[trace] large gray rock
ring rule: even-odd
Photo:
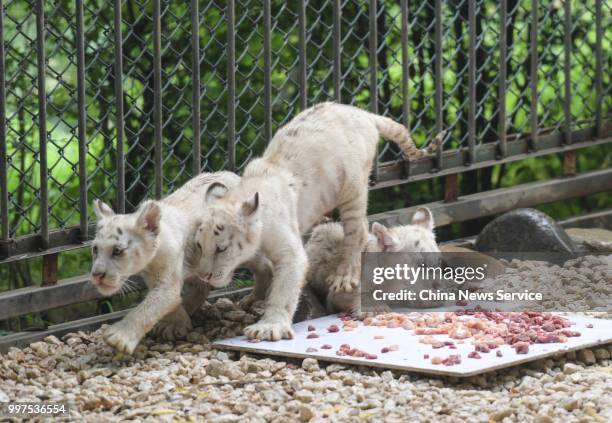
[[[551,217],[535,209],[523,208],[508,212],[496,218],[485,227],[477,238],[475,245],[476,249],[482,252],[529,252],[552,253],[564,253],[570,256],[575,255],[576,249],[571,239],[566,233]]]
[[[293,319],[294,323],[300,322],[324,316],[328,314],[324,306],[309,285],[306,285],[302,290],[298,307]]]

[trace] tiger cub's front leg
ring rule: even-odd
[[[143,301],[133,309],[120,321],[107,328],[103,333],[104,340],[118,351],[123,353],[132,354],[140,341],[162,318],[176,309],[181,303],[181,297],[182,279],[180,275],[174,273],[156,276],[152,281],[145,275],[145,280],[149,288],[149,292]]]
[[[269,257],[273,266],[273,277],[266,297],[264,314],[258,322],[245,328],[244,332],[247,337],[251,339],[272,340],[289,339],[293,338],[293,331],[291,327],[293,315],[295,314],[301,290],[305,280],[308,265],[307,258],[299,233],[286,232],[278,230],[274,240],[270,245],[274,248],[269,248]]]

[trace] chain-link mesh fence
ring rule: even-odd
[[[265,0],[171,2],[167,0],[122,0],[120,11],[107,2],[83,1],[4,0],[2,4],[3,83],[1,103],[4,121],[0,177],[2,223],[0,234],[6,256],[11,240],[37,233],[42,240],[23,248],[35,250],[49,247],[48,232],[66,231],[79,224],[82,234],[94,216],[81,206],[101,197],[120,210],[132,211],[144,198],[174,190],[199,170],[242,169],[248,161],[262,152],[270,136],[301,109],[320,101],[335,100],[380,112],[408,125],[418,145],[428,142],[441,129],[447,129],[446,150],[467,147],[473,154],[482,143],[499,143],[502,157],[508,139],[561,132],[568,139],[573,131],[599,127],[598,137],[609,137],[608,121],[611,109],[612,3],[608,1],[575,2],[524,0],[432,0],[419,2],[375,0],[303,0],[290,2]],[[394,146],[381,144],[380,163],[400,158]],[[82,70],[77,59],[81,49],[85,55]],[[58,247],[68,239],[59,238],[51,243]],[[79,99],[79,88],[84,89],[85,98]],[[585,138],[595,138],[595,128]]]

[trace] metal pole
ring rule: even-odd
[[[124,144],[124,126],[123,89],[122,84],[123,66],[122,37],[121,24],[122,26],[121,0],[115,0],[114,20],[115,62],[115,88],[116,110],[116,156],[117,178],[117,213],[125,213],[125,167]]]
[[[402,72],[402,78],[403,118],[403,122],[406,127],[410,129],[410,113],[411,109],[409,93],[409,70],[408,47],[408,21],[409,17],[408,12],[408,0],[401,0],[400,8],[401,10],[401,50]]]
[[[596,135],[599,139],[603,137],[603,89],[603,51],[602,46],[603,42],[602,9],[602,0],[596,0],[596,70],[596,85],[596,103],[595,107],[596,111]]]
[[[571,3],[569,0],[565,0],[564,3],[564,92],[564,143],[571,144],[572,140],[571,130],[572,132],[571,100],[571,65],[572,43],[572,28]]]
[[[86,108],[85,87],[86,83],[85,76],[85,53],[84,30],[84,19],[83,0],[76,0],[76,40],[77,62],[77,80],[78,114],[79,169],[79,187],[80,191],[79,202],[80,232],[80,236],[82,240],[88,240],[88,217],[87,212],[88,198],[87,200],[88,190],[86,160],[87,153],[86,132]]]
[[[531,117],[531,130],[530,151],[537,151],[538,129],[538,62],[537,40],[538,38],[538,0],[532,0],[532,8],[531,12],[532,18],[530,39],[530,75],[531,97],[530,115]]]
[[[500,68],[499,91],[499,137],[500,141],[499,148],[499,153],[501,159],[507,155],[507,119],[506,102],[507,80],[507,24],[508,20],[507,15],[507,0],[501,0],[500,9]]]
[[[377,53],[378,48],[377,41],[377,0],[370,0],[369,7],[369,62],[370,84],[370,109],[373,114],[378,114],[378,87],[377,68],[378,70]],[[374,160],[373,171],[372,175],[375,182],[378,180],[379,168],[379,162],[378,153],[379,149],[377,144],[376,152]]]
[[[334,98],[337,102],[341,102],[341,56],[342,52],[341,33],[341,17],[342,13],[341,6],[341,0],[334,0],[333,43],[334,48],[333,69]]]
[[[191,27],[192,35],[191,39],[192,55],[192,128],[193,132],[192,159],[192,172],[194,176],[201,172],[201,132],[200,123],[201,116],[200,107],[200,68],[199,23],[199,15],[198,0],[191,0]]]
[[[153,9],[153,45],[154,49],[153,60],[154,84],[154,129],[155,149],[154,153],[155,161],[155,196],[157,199],[161,198],[163,190],[163,168],[162,155],[163,143],[162,134],[163,130],[162,117],[162,85],[161,80],[162,76],[161,63],[161,10],[160,0],[154,0]]]
[[[45,70],[46,66],[45,49],[45,31],[44,0],[38,0],[36,10],[37,56],[38,103],[39,109],[38,121],[39,129],[39,154],[40,176],[40,194],[41,198],[40,215],[40,235],[42,243],[42,249],[47,249],[49,244],[48,209],[48,193],[47,140],[46,117],[46,97]]]
[[[271,75],[272,71],[271,44],[271,0],[264,0],[264,110],[265,116],[264,120],[265,142],[268,143],[272,138],[272,88]]]
[[[477,106],[476,101],[476,19],[476,7],[475,0],[468,0],[468,17],[469,35],[468,58],[468,156],[466,166],[475,162],[475,151],[476,147],[475,143],[476,135],[476,110]]]
[[[4,39],[4,7],[3,0],[0,0],[0,241],[8,241],[10,235],[8,206],[9,202],[8,195],[8,177],[6,127],[6,102],[5,79],[5,62]]]
[[[442,0],[435,0],[435,59],[434,63],[435,69],[435,104],[436,126],[436,132],[437,134],[443,131],[444,124],[443,107],[443,72],[442,49]],[[441,145],[437,151],[437,166],[438,170],[443,170],[443,149]]]
[[[307,68],[306,45],[306,11],[305,0],[300,0],[299,5],[298,17],[299,37],[299,91],[300,107],[302,111],[307,108]]]
[[[235,136],[236,128],[235,105],[235,17],[235,4],[234,0],[228,0],[227,7],[227,26],[228,36],[227,34],[228,50],[227,78],[228,86],[228,138],[227,142],[228,156],[228,164],[229,170],[236,171],[236,151]]]

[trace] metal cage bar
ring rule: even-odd
[[[6,130],[6,88],[5,83],[6,71],[5,67],[4,28],[4,1],[0,0],[0,241],[5,242],[10,238],[9,218],[9,211],[8,206],[9,202],[8,181],[7,147]],[[0,255],[4,254],[2,246],[0,244]]]
[[[191,14],[191,43],[192,65],[192,129],[193,133],[192,158],[192,172],[194,176],[201,172],[201,132],[200,121],[201,117],[200,104],[200,61],[199,28],[199,13],[198,0],[191,0],[190,12]]]
[[[342,52],[341,31],[341,19],[342,15],[341,0],[334,0],[333,31],[333,48],[334,52],[333,61],[333,79],[334,99],[339,102],[341,102],[341,57]]]
[[[115,0],[114,17],[114,36],[115,46],[114,50],[115,70],[114,78],[115,78],[116,124],[116,156],[117,178],[117,204],[116,206],[118,213],[125,213],[126,196],[125,195],[125,164],[124,141],[124,131],[125,127],[123,97],[123,58],[122,19],[121,0]]]
[[[370,85],[370,111],[375,114],[378,114],[378,76],[377,72],[378,66],[378,61],[377,56],[378,50],[377,35],[378,31],[377,18],[377,0],[370,0],[369,5],[369,36],[368,40],[369,44],[369,63]],[[377,181],[379,176],[379,147],[377,143],[376,153],[374,158],[374,162],[372,174],[374,181]]]
[[[507,24],[508,20],[507,11],[507,0],[501,0],[500,5],[500,63],[499,86],[498,94],[499,100],[499,129],[499,155],[501,159],[507,155],[507,115],[506,108],[507,76]]]
[[[465,165],[469,165],[475,161],[476,155],[476,110],[477,106],[476,101],[476,5],[475,0],[468,0],[468,19],[469,35],[468,58],[468,125],[468,160]]]
[[[227,5],[227,55],[227,78],[228,90],[227,101],[228,127],[227,132],[228,168],[233,171],[236,170],[236,113],[235,109],[236,105],[236,90],[235,73],[236,69],[235,48],[235,0],[228,0]]]
[[[599,139],[603,137],[603,75],[601,70],[603,69],[603,50],[602,46],[603,42],[602,7],[602,0],[596,0],[596,73],[596,94],[595,117],[596,135]]]
[[[436,133],[442,132],[444,128],[443,103],[443,69],[442,46],[442,33],[443,29],[442,24],[442,0],[435,0],[435,9],[434,13],[435,25],[434,33],[435,39],[435,58],[434,62],[435,86],[435,119]],[[443,159],[443,149],[441,145],[436,153],[438,170],[442,170],[444,166]]]
[[[307,108],[307,65],[306,42],[306,0],[299,0],[298,19],[299,36],[298,40],[299,62],[299,95],[300,109],[303,110]]]
[[[538,52],[537,48],[538,34],[538,23],[539,19],[538,8],[539,3],[538,0],[532,0],[531,5],[531,17],[532,19],[530,31],[530,77],[531,97],[530,112],[531,130],[530,147],[532,151],[537,151],[538,131],[538,63]]]
[[[161,198],[163,190],[163,175],[162,152],[163,147],[162,138],[163,127],[162,124],[162,85],[161,44],[161,10],[160,0],[154,0],[153,15],[153,45],[154,49],[153,54],[154,90],[154,115],[155,161],[155,196],[157,199]]]
[[[402,75],[402,98],[403,96],[402,108],[403,124],[410,130],[410,117],[411,107],[410,103],[409,82],[410,72],[409,68],[408,45],[408,21],[409,17],[408,6],[408,0],[401,0],[400,8],[401,26],[401,53]]]
[[[572,117],[571,112],[571,66],[572,44],[572,27],[571,2],[567,0],[564,3],[564,84],[564,143],[571,144]]]
[[[80,230],[80,236],[82,240],[88,240],[88,215],[87,211],[88,201],[87,165],[86,161],[87,155],[86,109],[85,84],[85,50],[84,27],[84,19],[83,0],[76,0],[76,40],[77,62],[78,130],[79,156],[78,160],[79,166],[79,208]]]
[[[44,0],[37,0],[36,13],[36,34],[37,56],[38,105],[39,111],[38,119],[39,131],[39,156],[40,178],[40,199],[41,203],[40,222],[40,235],[42,247],[47,248],[49,244],[49,227],[48,223],[49,211],[48,186],[47,139],[47,125],[46,82],[45,31]]]
[[[268,143],[273,137],[272,111],[272,46],[271,42],[272,38],[271,13],[271,0],[264,0],[264,32],[263,34],[264,40],[264,103],[265,115],[264,120],[265,142]]]

